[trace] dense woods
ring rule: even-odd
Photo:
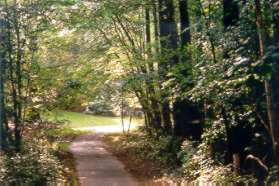
[[[175,162],[182,165],[189,179],[195,179],[200,176],[198,170],[194,173],[189,171],[205,167],[199,160],[205,160],[207,166],[227,167],[235,176],[252,175],[259,179],[278,179],[279,175],[279,61],[279,1],[275,0],[115,0],[96,0],[92,1],[70,0],[49,1],[45,0],[1,0],[0,5],[0,123],[1,150],[5,152],[15,151],[20,152],[24,143],[23,134],[25,127],[40,119],[40,112],[56,108],[63,109],[77,109],[93,100],[108,104],[110,110],[117,104],[131,108],[131,96],[142,109],[144,121],[144,133],[153,138],[167,137],[171,146],[177,151],[184,151],[183,162]]]

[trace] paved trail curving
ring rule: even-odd
[[[71,144],[70,149],[74,156],[76,160],[77,164],[77,170],[79,179],[81,186],[137,186],[140,184],[124,169],[124,165],[107,151],[104,147],[104,145],[101,139],[104,134],[105,133],[121,131],[121,128],[109,127],[97,128],[92,128],[95,132],[94,134],[90,134],[82,135],[79,137]]]

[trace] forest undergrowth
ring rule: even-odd
[[[230,183],[255,183],[258,181],[257,176],[245,171],[241,176],[234,174],[234,169],[232,164],[224,165],[221,163],[221,159],[212,159],[207,145],[198,141],[193,141],[185,140],[171,136],[161,135],[157,136],[149,135],[140,129],[129,134],[116,133],[107,135],[103,139],[108,150],[124,163],[126,169],[134,176],[140,180],[144,180],[163,181],[175,183],[180,182],[192,182],[197,181],[211,183],[209,182]],[[269,173],[265,180],[260,180],[268,183],[278,181],[278,177],[279,169],[275,166]]]
[[[9,152],[1,156],[1,160],[3,164],[0,170],[0,181],[11,183],[43,184],[47,182],[66,182],[77,183],[75,165],[75,161],[73,155],[70,153],[69,148],[70,143],[78,136],[86,132],[77,131],[67,127],[62,123],[54,123],[38,121],[31,123],[25,125],[24,134],[23,148],[19,153],[11,149]]]

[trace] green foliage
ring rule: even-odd
[[[150,151],[146,152],[146,157],[152,160],[154,160],[158,161],[163,165],[165,165],[165,168],[170,171],[176,167],[180,165],[180,160],[178,159],[177,152],[179,152],[181,141],[180,139],[177,139],[170,136],[164,137],[166,136],[161,136],[157,139],[153,137],[149,137],[145,142],[145,146],[149,146]]]
[[[7,181],[12,182],[19,181],[25,183],[33,183],[40,182],[42,183],[48,181],[55,181],[58,179],[62,179],[61,175],[64,169],[59,160],[54,156],[53,151],[50,147],[43,144],[36,144],[28,142],[24,144],[24,149],[19,153],[13,153],[5,155],[2,160],[3,164],[1,168],[1,174],[0,172],[1,181]]]
[[[131,133],[133,134],[127,136],[123,136],[123,140],[119,140],[118,146],[116,148],[130,149],[131,150],[140,157],[140,158],[149,160],[154,161],[161,166],[162,170],[162,172],[167,172],[169,173],[176,169],[180,164],[181,163],[178,157],[177,152],[178,152],[180,148],[181,140],[179,139],[174,138],[170,136],[161,136],[157,138],[140,132],[141,133]]]
[[[268,63],[260,64],[258,54],[258,33],[254,26],[255,21],[254,10],[248,10],[255,2],[251,1],[239,6],[241,12],[239,22],[235,25],[228,28],[224,28],[218,24],[220,20],[216,17],[208,20],[206,16],[215,16],[210,14],[217,12],[213,8],[219,7],[214,2],[204,5],[205,14],[193,29],[193,37],[191,53],[193,64],[192,72],[193,89],[184,91],[185,97],[192,100],[197,103],[204,103],[204,108],[205,118],[204,133],[202,139],[203,147],[207,155],[206,158],[209,158],[222,165],[225,165],[225,156],[230,147],[228,144],[232,138],[230,132],[236,128],[240,128],[246,134],[237,133],[233,135],[234,140],[241,137],[241,135],[247,137],[240,143],[246,147],[243,156],[251,153],[261,157],[268,156],[270,151],[268,135],[265,130],[263,124],[260,120],[267,122],[266,117],[266,103],[263,84],[264,80],[269,80],[272,74],[272,66]],[[274,49],[269,49],[266,56],[267,61],[274,57],[270,54],[275,54]],[[192,15],[198,14],[193,9]],[[252,131],[256,134],[251,135]]]
[[[203,115],[203,134],[200,142],[179,139],[156,131],[154,136],[143,134],[127,137],[122,145],[126,148],[133,147],[141,156],[158,162],[163,165],[165,170],[181,168],[186,178],[191,179],[203,178],[214,181],[236,181],[240,179],[233,175],[231,165],[226,165],[225,156],[228,152],[231,130],[241,128],[248,139],[241,142],[243,161],[249,153],[264,159],[266,164],[271,166],[271,136],[267,118],[268,112],[264,82],[271,81],[275,105],[278,113],[277,87],[278,81],[278,45],[272,41],[277,33],[278,3],[260,0],[261,11],[255,12],[255,0],[235,1],[239,8],[239,16],[237,24],[224,28],[224,17],[229,13],[223,11],[226,1],[212,0],[187,0],[191,26],[185,30],[190,31],[191,38],[185,48],[180,47],[182,31],[176,32],[175,28],[181,27],[179,15],[184,15],[179,10],[179,1],[175,1],[175,10],[170,10],[168,5],[165,16],[170,18],[173,11],[176,19],[157,37],[156,28],[162,28],[162,12],[154,1],[126,0],[99,0],[89,1],[67,0],[35,0],[31,1],[21,0],[4,3],[0,2],[0,36],[0,48],[4,61],[4,69],[0,69],[4,87],[4,111],[1,116],[5,115],[6,131],[22,131],[26,122],[39,121],[42,110],[84,110],[84,106],[91,106],[94,113],[101,114],[108,113],[123,103],[128,108],[140,104],[145,114],[146,128],[162,128],[166,125],[173,126],[171,119],[167,122],[163,120],[176,111],[172,106],[178,100],[186,100],[197,105],[202,105],[200,110]],[[81,134],[69,128],[82,128],[118,124],[117,118],[94,116],[71,112],[58,111],[42,114],[43,119],[54,121],[66,121],[67,127],[50,129],[46,125],[41,135],[51,141],[61,140],[60,148],[64,151],[69,144],[62,139],[75,137]],[[12,170],[21,177],[31,178],[31,166],[40,167],[47,166],[40,156],[32,162],[31,155],[42,154],[52,160],[51,156],[37,147],[25,154],[13,154],[10,158],[6,157],[7,170],[11,169],[10,165],[17,167],[23,164],[19,172]],[[266,48],[264,58],[259,44],[259,32],[264,32]],[[151,40],[147,42],[147,25],[148,21],[143,13],[146,9],[149,14]],[[272,166],[268,180],[278,179],[278,167]],[[257,13],[262,14],[263,20],[262,28],[256,28]],[[39,172],[39,177],[46,179],[53,176],[35,167]],[[21,135],[11,134],[9,144],[17,144],[11,139]],[[173,41],[173,46],[164,46],[171,37]],[[50,171],[55,167],[54,163],[49,163]],[[154,21],[157,15],[161,16],[158,22]],[[26,166],[22,158],[31,163]],[[234,138],[239,137],[241,133],[233,134]],[[170,32],[163,38],[163,32]],[[165,0],[159,2],[174,2]],[[37,127],[25,125],[31,128]]]
[[[272,166],[269,172],[269,174],[267,178],[267,181],[270,182],[278,181],[279,179],[279,167],[277,165],[273,165],[275,166]]]
[[[156,163],[159,167],[162,173],[162,174],[166,174],[175,180],[179,180],[183,179],[189,181],[193,181],[200,180],[198,181],[219,182],[238,182],[242,181],[251,180],[251,178],[243,176],[244,177],[235,176],[232,170],[231,164],[226,166],[214,160],[210,156],[208,149],[207,151],[208,146],[205,144],[199,144],[199,142],[194,142],[187,140],[183,141],[180,139],[174,138],[170,136],[161,136],[157,138],[145,134],[141,132],[131,133],[131,134],[127,136],[118,136],[116,140],[118,142],[113,142],[113,148],[122,150],[127,149],[127,152],[132,152],[139,158],[144,160],[148,160]]]
[[[195,142],[190,141],[186,140],[182,143],[181,147],[181,151],[178,153],[178,157],[181,159],[183,164],[187,163],[188,162],[189,162],[192,157],[197,151],[196,145]]]
[[[232,168],[230,165],[226,166],[220,164],[216,164],[212,159],[205,157],[202,151],[201,150],[197,150],[195,154],[193,154],[191,158],[190,158],[183,164],[184,176],[185,179],[195,181],[193,180],[198,180],[210,182],[237,182],[242,181],[243,178],[235,176],[232,172]]]
[[[203,142],[204,146],[203,144],[204,149],[203,149],[209,157],[210,158],[211,158],[217,162],[224,164],[225,164],[225,156],[227,152],[227,139],[225,127],[221,122],[223,121],[215,121],[210,127],[206,129],[202,136]]]

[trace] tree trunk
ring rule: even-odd
[[[191,113],[189,106],[189,102],[188,101],[177,98],[175,101],[173,108],[174,124],[174,129],[173,134],[176,136],[190,138],[191,134],[191,122],[189,118],[190,117],[189,113]],[[180,16],[181,30],[180,32],[181,36],[181,47],[180,45],[181,51],[181,55],[179,56],[183,56],[180,59],[182,63],[187,62],[187,60],[185,57],[184,50],[190,43],[190,34],[189,23],[188,4],[188,0],[180,0],[179,3]],[[184,72],[182,72],[184,76],[188,76],[189,75],[187,71],[185,69]]]
[[[235,175],[240,175],[241,160],[241,158],[240,153],[234,153],[233,156],[233,166]]]
[[[174,14],[174,9],[173,2],[170,0],[159,0],[159,20],[160,34],[161,50],[163,55],[166,54],[164,55],[168,54],[166,52],[170,50],[177,50],[178,46],[177,37],[177,29]],[[177,55],[175,55],[170,57],[171,62],[175,63],[179,62],[178,61]],[[163,62],[168,63],[168,60]],[[165,64],[166,66],[169,64]]]
[[[3,151],[5,142],[4,128],[5,124],[4,121],[5,121],[4,117],[5,113],[4,98],[4,63],[2,53],[2,49],[1,47],[2,43],[0,43],[0,154]],[[0,22],[0,32],[2,27],[2,26]],[[1,37],[0,37],[1,40],[3,38]]]
[[[169,72],[171,66],[178,63],[179,60],[177,54],[170,56],[171,51],[177,51],[178,46],[177,37],[177,29],[174,14],[174,9],[173,2],[170,0],[159,0],[159,19],[160,35],[161,53],[164,59],[160,62],[159,69],[159,73],[160,77],[165,78],[167,73]],[[164,95],[162,95],[163,103],[162,110],[163,108],[163,126],[164,130],[166,133],[170,133],[172,124],[171,119],[171,112],[169,99],[168,99],[170,95],[169,90],[164,90]]]
[[[189,25],[190,27],[190,22],[188,10],[188,0],[180,0],[179,9],[180,9],[180,13],[181,31],[181,44],[182,48],[186,47],[191,41],[191,37],[190,30]]]
[[[146,26],[145,25],[146,33],[146,43],[149,45],[150,45],[151,39],[150,23],[150,13],[149,8],[146,8],[145,10]],[[148,47],[147,51],[150,51],[150,46],[147,46]]]
[[[162,90],[162,86],[160,82],[159,74],[158,70],[161,70],[159,69],[155,69],[154,67],[154,72],[153,76],[154,80],[154,91],[156,98],[158,102],[156,103],[159,105],[152,104],[155,109],[159,112],[157,114],[156,112],[156,117],[159,122],[161,127],[163,127],[163,123],[164,119],[163,114],[162,95],[161,90]],[[153,5],[153,9],[152,14],[153,12],[154,30],[155,49],[155,58],[153,59],[157,60],[157,54],[158,56],[160,52],[159,49],[159,26],[157,0],[155,0]],[[152,64],[155,66],[156,66],[156,64]]]
[[[279,99],[279,88],[278,90],[279,84],[279,66],[278,61],[273,61],[274,68],[273,71],[271,82],[272,90],[274,101],[273,108],[274,106],[274,112],[276,125],[276,129],[275,133],[277,134],[277,144],[279,141]],[[273,42],[272,44],[278,49],[275,51],[279,53],[279,19],[278,10],[276,11],[275,3],[278,3],[279,1],[279,0],[273,0],[274,11],[273,16],[274,29]],[[277,158],[279,155],[279,147],[277,147]],[[278,158],[277,161],[278,162],[279,162]]]
[[[173,112],[174,118],[174,135],[177,136],[195,140],[200,140],[202,132],[202,126],[201,121],[203,120],[203,116],[201,110],[197,104],[190,101],[186,99],[177,98],[174,104]],[[179,3],[180,16],[181,30],[181,44],[180,49],[181,47],[180,59],[182,63],[191,63],[191,58],[189,53],[186,49],[191,42],[190,21],[188,10],[188,0],[180,0]],[[186,77],[190,77],[192,72],[192,68],[187,68],[180,72]],[[188,87],[190,89],[192,85],[189,82]],[[194,123],[198,121],[200,123]]]
[[[279,156],[278,149],[278,125],[275,120],[274,110],[273,101],[273,96],[272,87],[269,80],[265,80],[264,83],[266,100],[268,119],[269,129],[270,131],[272,142],[273,156],[274,160],[278,162],[278,154]],[[264,63],[264,58],[266,50],[266,39],[264,31],[264,25],[262,15],[262,10],[261,5],[259,0],[255,0],[255,6],[256,20],[256,24],[258,31],[259,46],[260,50],[260,55],[259,57],[261,61],[261,63]]]
[[[150,61],[152,51],[151,50],[151,27],[150,12],[149,8],[146,8],[145,10],[146,24],[146,35],[147,53],[147,57],[148,79],[147,86],[150,98],[151,105],[153,114],[152,119],[152,123],[157,129],[162,127],[161,124],[160,110],[158,109],[160,108],[158,100],[156,98],[155,86],[155,82],[154,73],[155,75],[154,68],[153,64],[154,65],[151,60]]]
[[[159,52],[159,48],[158,44],[159,40],[159,25],[158,14],[157,16],[158,11],[157,4],[156,5],[157,0],[153,6],[153,11],[154,27],[154,35],[155,39],[154,37],[156,43],[155,44],[155,49],[157,55]]]
[[[16,42],[16,48],[17,46],[16,55],[16,76],[17,94],[18,92],[17,99],[17,105],[15,113],[16,111],[17,113],[15,119],[15,146],[17,151],[20,151],[21,149],[21,133],[22,123],[21,119],[22,113],[22,101],[21,103],[22,95],[22,68],[21,70],[22,64],[22,49],[20,33],[20,26],[18,12],[18,8],[17,1],[14,1],[15,14],[14,19],[15,24]]]

